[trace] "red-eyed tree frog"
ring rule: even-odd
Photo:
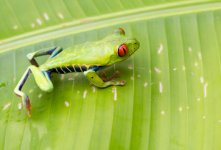
[[[64,49],[60,47],[56,47],[49,49],[45,49],[30,53],[27,56],[31,64],[25,72],[17,85],[14,90],[15,94],[21,97],[23,106],[26,108],[28,116],[31,116],[31,104],[28,96],[23,92],[21,90],[28,77],[31,72],[34,77],[36,83],[41,90],[47,92],[51,92],[53,89],[53,85],[51,81],[51,74],[55,73],[62,74],[70,73],[75,72],[82,72],[89,81],[95,86],[100,88],[104,88],[113,85],[125,85],[125,81],[110,80],[108,81],[102,80],[102,78],[97,75],[96,71],[114,64],[121,61],[125,60],[129,57],[139,48],[140,44],[135,38],[130,38],[125,35],[125,31],[121,28],[119,28],[112,34],[108,36],[101,40],[94,42],[88,42],[70,47]],[[46,62],[40,65],[36,62],[35,57],[43,56],[44,55],[50,55]]]

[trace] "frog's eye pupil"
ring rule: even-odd
[[[118,51],[118,55],[121,57],[125,56],[128,52],[128,46],[127,48],[126,44],[123,44],[119,46]]]

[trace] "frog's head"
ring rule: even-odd
[[[140,44],[135,38],[127,37],[125,34],[125,32],[121,27],[114,32],[113,49],[112,49],[114,52],[111,57],[110,60],[109,64],[113,64],[117,62],[119,62],[125,60],[131,56],[135,51],[137,51],[140,45]]]

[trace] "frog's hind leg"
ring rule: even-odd
[[[22,88],[30,73],[30,69],[28,68],[25,72],[17,85],[14,90],[14,93],[18,96],[22,98],[22,103],[25,108],[26,108],[28,116],[30,117],[31,115],[31,106],[29,98],[25,93],[21,91]]]
[[[31,105],[29,97],[23,92],[21,90],[27,79],[31,72],[33,74],[36,82],[40,89],[44,91],[49,92],[53,90],[53,85],[50,79],[50,74],[46,72],[42,72],[38,67],[31,65],[33,66],[29,66],[28,68],[25,72],[17,85],[14,90],[14,93],[22,98],[22,103],[25,108],[26,108],[28,116],[30,117],[31,115]]]
[[[50,55],[49,59],[50,58],[53,58],[54,57],[58,54],[63,50],[61,47],[55,47],[48,49],[44,49],[34,52],[28,54],[27,56],[31,64],[37,66],[37,67],[39,66],[36,60],[34,59],[37,57],[46,55]]]

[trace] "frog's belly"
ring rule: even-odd
[[[101,67],[97,66],[92,66],[88,67],[83,65],[84,66],[77,65],[73,65],[71,66],[66,66],[54,68],[49,70],[49,71],[54,73],[63,74],[75,72],[82,72],[86,71],[90,69],[94,69],[92,70],[96,71]]]

